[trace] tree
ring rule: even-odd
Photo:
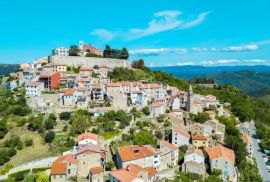
[[[139,145],[146,145],[148,144],[153,146],[154,147],[158,146],[157,145],[157,141],[152,135],[152,134],[147,131],[142,131],[134,135],[134,144]]]
[[[37,173],[36,181],[39,182],[49,182],[49,178],[47,174],[44,172],[41,172]]]
[[[209,115],[206,113],[198,113],[197,115],[191,114],[190,115],[191,119],[196,122],[201,123],[203,123],[210,119]]]
[[[162,139],[163,137],[163,133],[160,131],[155,131],[155,135],[158,139]]]
[[[71,134],[80,134],[84,132],[90,127],[91,123],[91,118],[90,113],[86,110],[78,109],[80,110],[75,111],[74,115],[71,118]]]
[[[118,111],[117,111],[115,116],[115,120],[119,121],[120,123],[121,124],[125,126],[128,126],[130,124],[131,118],[131,117],[126,114],[125,111],[121,110],[120,110]]]
[[[7,134],[8,130],[6,125],[6,121],[5,120],[1,120],[0,123],[0,139],[5,138],[3,137]]]
[[[80,50],[79,50],[77,45],[71,45],[70,48],[69,52],[69,56],[80,56],[78,54]]]
[[[52,143],[52,141],[53,141],[55,137],[55,133],[53,131],[49,131],[45,134],[44,138],[46,143]]]
[[[147,106],[143,108],[142,111],[146,116],[149,116],[150,115],[150,111],[148,106]]]
[[[121,59],[128,59],[129,58],[129,54],[127,49],[125,48],[123,48],[121,52]]]
[[[160,123],[164,122],[165,117],[166,116],[162,114],[157,117],[157,121]]]
[[[144,69],[145,68],[144,61],[143,59],[138,59],[140,60],[133,61],[132,66],[132,68],[137,69]]]
[[[107,163],[106,161],[105,167],[107,171],[111,171],[114,167],[115,169],[115,165],[113,161],[108,161]]]
[[[133,114],[134,120],[135,120],[141,116],[141,113],[135,108],[137,107],[133,107],[130,112],[131,112],[132,116]]]

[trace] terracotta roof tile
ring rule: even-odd
[[[221,157],[233,163],[235,163],[235,155],[233,150],[220,146],[215,146],[213,147],[209,147],[205,148],[205,152],[206,151],[208,155],[211,160]]]
[[[67,164],[62,162],[58,162],[56,161],[52,163],[51,172],[52,175],[56,175],[65,174],[67,173]]]
[[[202,157],[204,157],[204,155],[201,149],[192,149],[188,151],[187,151],[186,155],[188,155],[193,154],[193,153],[198,155]]]
[[[137,176],[123,169],[119,169],[121,170],[116,170],[111,172],[111,175],[119,181],[122,182],[131,182],[137,178],[138,178]]]
[[[78,142],[86,139],[90,139],[98,141],[99,136],[95,134],[89,132],[85,132],[87,133],[84,133],[78,136],[77,139]]]
[[[161,144],[172,150],[177,150],[178,149],[176,145],[174,144],[169,143],[168,141],[163,140],[159,142],[161,143],[159,144]]]
[[[179,134],[180,135],[181,135],[187,138],[190,138],[190,134],[189,134],[186,132],[178,128],[173,128],[173,131]]]
[[[44,83],[41,82],[31,82],[26,85],[27,86],[32,87],[36,87]]]
[[[77,164],[78,162],[78,160],[74,158],[71,154],[66,154],[68,155],[65,155],[61,157],[60,156],[57,160],[56,158],[56,162],[66,162],[74,164]]]
[[[117,148],[118,153],[122,161],[129,161],[138,159],[148,157],[146,156],[151,156],[156,154],[158,152],[152,147],[147,145],[143,146],[135,145],[129,145],[131,146],[126,146]]]
[[[208,140],[209,138],[210,137],[204,136],[192,136],[192,140]]]
[[[99,167],[93,167],[90,169],[90,173],[95,174],[97,174],[105,171],[103,169],[100,165]]]

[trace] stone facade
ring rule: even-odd
[[[127,60],[119,59],[101,58],[89,57],[71,56],[50,56],[49,58],[49,62],[55,64],[64,64],[68,66],[80,67],[83,66],[94,67],[95,65],[99,66],[104,65],[108,66],[109,69],[112,69],[116,67],[120,67],[131,68],[131,63]]]

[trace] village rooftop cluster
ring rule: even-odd
[[[215,96],[194,94],[192,86],[186,91],[171,86],[158,83],[150,83],[143,80],[135,82],[127,81],[121,81],[113,82],[110,77],[110,72],[119,67],[133,69],[129,60],[125,59],[103,56],[103,51],[90,45],[86,45],[81,41],[78,47],[77,55],[70,56],[70,48],[58,48],[53,50],[52,55],[35,60],[32,64],[22,63],[19,71],[3,78],[2,82],[10,91],[21,85],[25,85],[27,104],[35,111],[41,113],[52,113],[57,114],[65,112],[73,112],[78,109],[87,109],[94,118],[102,115],[111,110],[123,110],[129,115],[132,109],[141,110],[146,109],[150,113],[140,118],[132,118],[130,125],[135,126],[138,120],[149,120],[158,125],[157,120],[161,118],[170,122],[168,126],[171,133],[169,139],[159,139],[157,148],[150,145],[129,145],[117,147],[116,151],[111,151],[109,145],[111,141],[118,142],[122,138],[116,137],[105,139],[100,135],[92,133],[90,129],[76,137],[76,145],[53,162],[51,166],[50,175],[51,182],[61,182],[70,181],[73,177],[91,182],[101,182],[108,178],[112,182],[152,182],[168,177],[163,172],[169,169],[173,170],[179,164],[182,172],[194,174],[194,179],[208,175],[206,165],[210,165],[210,171],[221,170],[220,176],[225,181],[237,181],[238,173],[235,164],[235,154],[233,150],[226,148],[224,143],[225,125],[219,122],[216,118],[222,116],[230,116],[231,112],[225,108],[231,103],[221,103]],[[249,156],[253,156],[250,135],[246,133],[242,136],[246,143]],[[107,161],[114,161],[117,169],[109,171],[105,168]],[[207,115],[207,121],[200,123],[193,120],[198,115]],[[180,156],[179,149],[186,148],[183,161],[179,163]],[[129,134],[128,130],[124,128],[121,134]],[[141,129],[137,127],[136,133]]]

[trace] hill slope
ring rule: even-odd
[[[19,68],[19,65],[17,64],[0,64],[0,76],[7,75],[11,73],[12,72],[13,72]]]

